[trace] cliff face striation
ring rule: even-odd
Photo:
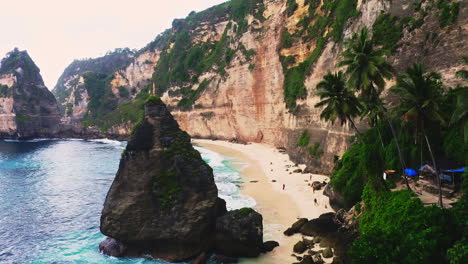
[[[199,153],[192,146],[188,134],[181,130],[161,100],[151,96],[145,107],[145,118],[137,125],[123,154],[116,177],[107,195],[101,217],[101,232],[110,237],[101,243],[100,249],[103,253],[114,256],[141,256],[148,255],[173,262],[185,260],[196,256],[204,252],[212,252],[216,230],[243,224],[241,230],[255,230],[254,235],[242,239],[223,239],[229,247],[242,249],[233,252],[234,256],[258,256],[262,247],[262,216],[251,209],[246,209],[233,220],[216,223],[216,218],[226,214],[225,202],[218,198],[212,170],[202,159]],[[216,237],[224,238],[231,235],[224,232]]]
[[[59,129],[60,117],[55,97],[45,86],[39,70],[26,51],[20,51],[16,49],[7,54],[7,56],[1,61],[0,70],[0,138],[7,138],[24,139],[42,137],[50,137],[56,134]]]
[[[315,88],[328,71],[345,70],[337,67],[344,49],[344,40],[363,27],[368,27],[377,45],[387,50],[387,57],[398,74],[415,62],[424,63],[429,71],[440,72],[446,86],[466,85],[466,81],[455,77],[456,72],[467,68],[462,59],[467,48],[467,7],[464,1],[434,1],[340,0],[312,1],[308,0],[233,0],[198,13],[192,12],[187,18],[174,20],[172,28],[161,34],[145,48],[131,55],[130,62],[122,63],[115,72],[90,77],[88,73],[65,74],[61,81],[69,84],[58,84],[55,93],[62,89],[68,93],[60,103],[68,109],[66,119],[74,130],[93,129],[112,134],[124,135],[129,133],[131,125],[141,118],[144,100],[151,91],[160,95],[182,128],[195,137],[260,142],[284,148],[296,162],[305,162],[313,172],[329,173],[334,165],[333,160],[344,152],[349,144],[348,139],[355,133],[349,128],[320,120],[321,110],[314,107],[319,101]],[[366,129],[366,122],[355,120],[360,129]],[[94,90],[105,91],[104,95],[95,96]],[[98,74],[99,68],[87,69]],[[298,144],[301,135],[307,139]],[[392,103],[392,98],[387,97],[387,102]],[[95,101],[102,105],[96,108]],[[68,80],[75,80],[73,85]]]

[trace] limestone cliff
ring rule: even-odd
[[[45,86],[41,76],[40,71],[26,51],[20,51],[16,49],[7,54],[0,64],[0,138],[12,138],[25,139],[39,137],[51,137],[57,133],[59,126],[60,116],[58,110],[56,101],[53,95]]]
[[[107,131],[129,132],[130,123],[136,122],[141,114],[143,98],[151,91],[161,96],[182,128],[194,137],[213,138],[267,143],[278,147],[285,147],[294,161],[307,163],[311,171],[326,173],[330,172],[335,156],[340,156],[347,149],[349,137],[354,133],[350,128],[328,123],[319,119],[321,110],[313,106],[320,100],[316,95],[316,86],[328,71],[336,71],[345,39],[364,26],[369,28],[378,44],[388,50],[388,59],[399,73],[416,61],[426,64],[428,70],[440,72],[447,86],[465,85],[466,81],[454,77],[456,72],[467,67],[463,63],[462,56],[466,56],[467,44],[467,7],[464,1],[452,1],[374,0],[251,0],[247,1],[233,0],[198,13],[192,13],[185,19],[174,20],[173,27],[160,35],[151,43],[134,56],[131,63],[123,66],[110,77],[101,76],[101,82],[106,84],[108,95],[104,101],[107,108],[93,109],[91,91],[86,84],[86,76],[79,74],[77,82],[87,87],[79,92],[84,101],[80,103],[71,95],[68,99],[68,104],[75,103],[71,116],[78,122]],[[310,138],[305,146],[297,146],[298,138],[305,132]],[[117,91],[132,91],[135,86],[135,90],[125,99]],[[365,128],[365,122],[357,121],[359,128]]]

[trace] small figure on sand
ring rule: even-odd
[[[325,203],[325,207],[327,210],[327,205]]]
[[[315,197],[314,200],[315,205],[318,205],[317,199]]]
[[[285,184],[283,184],[282,189],[285,190]]]
[[[310,175],[310,181],[312,179],[312,175]]]

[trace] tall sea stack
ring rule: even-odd
[[[217,196],[218,192],[214,180],[212,170],[202,159],[198,151],[193,148],[188,134],[180,130],[178,125],[160,99],[151,97],[145,107],[145,118],[135,129],[122,156],[118,172],[105,201],[101,219],[101,232],[117,241],[110,243],[122,249],[118,252],[117,256],[138,256],[147,254],[173,262],[188,259],[211,247],[209,237],[213,236],[215,227]],[[105,253],[113,254],[106,251],[105,240],[101,245],[101,249]]]
[[[25,139],[47,137],[54,137],[59,130],[60,117],[56,100],[52,93],[46,87],[40,74],[40,70],[36,65],[27,52],[16,49],[8,53],[6,57],[1,60],[0,67],[0,138],[6,138]]]

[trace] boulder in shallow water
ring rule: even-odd
[[[230,211],[221,217],[217,218],[216,223],[215,252],[226,256],[245,257],[256,257],[262,252],[263,246],[263,231],[262,216],[251,208],[242,208],[242,209]]]

